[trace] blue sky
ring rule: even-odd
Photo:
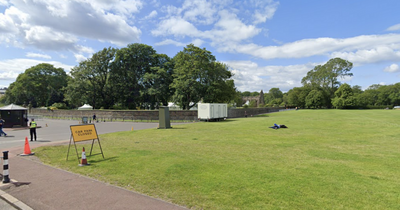
[[[27,69],[40,63],[49,63],[62,68],[67,72],[81,61],[87,59],[95,52],[108,47],[122,48],[131,43],[143,43],[151,46],[158,52],[173,57],[188,44],[192,43],[213,53],[219,61],[226,63],[234,74],[235,85],[239,91],[267,91],[276,87],[285,92],[293,88],[301,86],[301,80],[314,66],[326,63],[329,59],[337,57],[353,62],[354,66],[351,72],[355,75],[342,81],[354,86],[358,85],[365,89],[374,84],[387,85],[397,83],[400,77],[400,17],[398,13],[400,1],[396,0],[338,0],[332,1],[310,0],[305,1],[291,0],[274,1],[270,0],[178,0],[174,1],[160,0],[71,0],[67,1],[53,0],[0,0],[0,87],[6,87]]]

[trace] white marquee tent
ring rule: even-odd
[[[78,108],[78,110],[91,110],[94,108],[88,104],[84,104],[84,105]]]

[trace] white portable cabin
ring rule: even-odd
[[[212,121],[218,121],[227,117],[228,117],[228,115],[227,104],[219,103],[198,103],[198,118],[199,120]]]

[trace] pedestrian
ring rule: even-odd
[[[247,119],[247,111],[245,111],[245,116]]]
[[[4,121],[1,117],[0,120],[0,137],[3,133],[6,138],[7,134],[3,131],[3,126],[5,122],[5,119]]]
[[[94,112],[93,117],[93,122],[96,122],[97,118],[96,119],[96,114]]]
[[[33,138],[36,142],[37,138],[36,131],[37,124],[34,119],[35,118],[32,118],[30,124],[29,123],[30,127],[30,132],[31,140],[29,141],[33,141]]]

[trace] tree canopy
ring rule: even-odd
[[[233,80],[228,80],[233,76],[226,65],[216,61],[215,57],[211,53],[204,48],[202,49],[191,44],[186,47],[173,58],[175,65],[173,77],[173,82],[170,87],[176,90],[173,96],[174,102],[184,109],[188,110],[202,100],[209,103],[218,102],[224,102],[232,100],[235,96],[236,88],[235,90]]]
[[[63,88],[67,86],[68,77],[64,69],[60,68],[55,68],[52,64],[43,63],[32,67],[26,70],[18,76],[15,82],[11,83],[9,87],[6,92],[4,99],[7,103],[12,103],[25,105],[32,104],[33,107],[40,106],[47,106],[51,105],[55,103],[63,102],[64,96],[63,92]]]
[[[339,58],[334,58],[329,60],[326,64],[322,65],[318,65],[313,69],[309,71],[305,77],[301,81],[303,85],[309,85],[313,87],[317,87],[321,88],[325,103],[326,108],[331,106],[331,101],[334,97],[334,93],[341,84],[338,79],[339,78],[350,77],[354,75],[350,71],[354,65],[350,62]]]

